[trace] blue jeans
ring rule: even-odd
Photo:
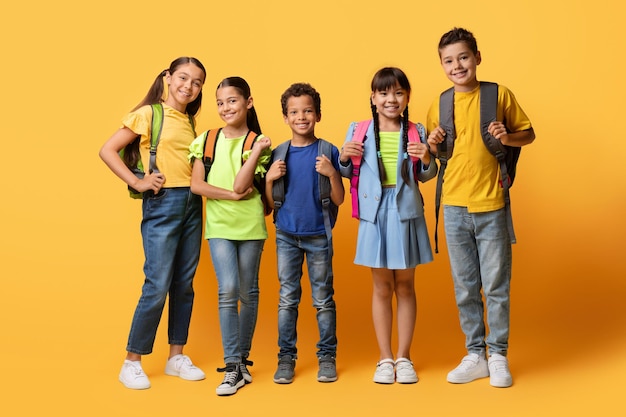
[[[303,274],[302,266],[306,255],[307,266],[314,308],[317,310],[317,321],[320,338],[317,345],[318,357],[326,355],[336,356],[337,341],[336,334],[336,313],[333,283],[332,257],[329,253],[328,241],[326,235],[312,236],[296,236],[276,230],[277,263],[280,286],[278,317],[278,327],[279,333],[278,344],[280,349],[279,358],[287,355],[296,356],[297,327],[298,309],[302,294],[301,279]]]
[[[506,356],[508,349],[510,306],[510,289],[512,253],[504,209],[479,213],[468,213],[467,207],[444,206],[445,231],[461,327],[466,337],[466,346],[468,353],[484,354],[488,345],[489,354],[498,353]],[[485,328],[483,299],[481,293],[481,288],[486,302],[487,320],[489,335],[485,338]]]
[[[142,289],[142,293],[135,311],[128,340],[127,351],[143,355],[151,353],[166,298],[169,294],[168,344],[186,345],[194,297],[193,280],[199,259],[202,236],[202,198],[190,192],[188,187],[163,189],[156,195],[144,197],[142,208],[143,216],[141,227],[145,259],[144,268],[145,279]]]
[[[258,276],[261,256],[265,240],[239,241],[215,238],[210,238],[209,243],[211,256],[218,282],[218,303],[220,324],[225,363],[241,363],[242,358],[248,358],[257,319],[259,295]]]

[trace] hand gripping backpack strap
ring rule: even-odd
[[[274,204],[274,212],[273,214],[274,222],[276,221],[277,211],[281,208],[283,203],[285,199],[285,195],[284,176],[283,176],[273,182],[272,191],[272,196]],[[286,141],[281,144],[274,149],[273,154],[273,161],[281,160],[285,162],[290,145],[290,141]]]
[[[435,207],[436,222],[435,231],[435,253],[439,253],[438,248],[438,228],[442,190],[444,175],[448,161],[452,156],[456,134],[454,124],[454,89],[450,88],[441,94],[439,104],[439,126],[446,132],[445,137],[443,142],[437,145],[437,157],[440,162],[436,186]]]
[[[332,235],[332,228],[331,215],[336,215],[336,213],[331,213],[332,206],[331,195],[331,189],[330,178],[322,174],[318,174],[319,195],[322,207],[329,254],[329,259],[331,259],[333,254]],[[328,159],[332,161],[332,145],[328,142],[322,139],[318,139],[318,156],[325,155]]]
[[[358,187],[360,171],[361,157],[358,156],[351,157],[353,168],[352,175],[350,179],[350,189],[352,201],[352,217],[358,219],[359,217],[358,191]],[[357,123],[353,133],[352,141],[360,142],[362,143],[367,139],[366,134],[372,120],[368,120]]]
[[[480,112],[481,134],[484,143],[490,153],[496,157],[500,166],[500,183],[503,189],[507,226],[511,243],[515,243],[516,239],[513,226],[511,209],[510,204],[510,195],[509,190],[512,183],[512,178],[509,174],[509,168],[507,164],[508,157],[511,157],[513,153],[517,152],[516,157],[519,156],[519,148],[515,148],[506,146],[488,132],[488,128],[490,123],[497,120],[498,84],[489,82],[480,82]]]

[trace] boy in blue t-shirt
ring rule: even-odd
[[[442,68],[454,87],[454,126],[456,133],[453,151],[444,173],[442,199],[446,239],[461,327],[466,337],[467,354],[456,368],[448,373],[447,380],[452,383],[467,383],[479,378],[490,377],[491,386],[508,388],[513,382],[507,359],[509,332],[511,267],[512,257],[511,245],[513,238],[507,226],[507,216],[499,163],[484,145],[481,133],[480,106],[481,87],[476,74],[477,66],[482,62],[475,38],[471,32],[461,28],[455,28],[442,36],[438,48]],[[499,84],[498,89],[496,120],[489,124],[487,131],[504,145],[519,147],[532,143],[535,137],[532,124],[510,90]],[[427,120],[428,142],[432,153],[438,156],[438,145],[444,142],[446,133],[439,123],[439,99],[435,99],[429,111]],[[483,294],[487,313],[484,318]]]
[[[319,93],[310,85],[305,83],[297,83],[290,86],[281,97],[282,110],[285,122],[292,129],[292,139],[281,145],[273,152],[271,165],[266,175],[266,196],[274,210],[274,221],[276,228],[277,265],[280,290],[278,314],[279,346],[278,367],[273,380],[279,384],[290,384],[293,380],[295,371],[298,308],[302,292],[301,288],[302,266],[306,257],[313,303],[317,311],[317,319],[320,337],[317,345],[319,366],[317,380],[321,382],[332,382],[337,380],[335,357],[337,344],[336,331],[336,311],[334,298],[332,259],[332,228],[336,220],[337,207],[344,201],[344,189],[338,165],[339,152],[336,146],[326,143],[331,151],[331,158],[319,152],[322,139],[315,137],[314,126],[321,118],[321,101]],[[330,203],[326,209],[321,203],[319,183],[321,177],[328,177],[330,184]],[[274,207],[273,189],[279,186],[280,180],[284,186],[284,200],[279,207]],[[279,150],[281,146],[287,148],[286,154]],[[284,160],[276,156],[285,154]]]

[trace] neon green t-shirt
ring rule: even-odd
[[[254,240],[267,239],[268,235],[265,222],[264,208],[259,191],[255,188],[253,192],[245,199],[236,201],[226,200],[206,199],[205,239],[218,238],[233,240]],[[235,178],[242,166],[242,147],[245,136],[234,138],[226,138],[221,131],[216,144],[214,161],[207,178],[208,183],[217,187],[232,190]],[[202,159],[204,152],[204,144],[206,136],[202,134],[193,141],[189,147],[189,157]],[[269,149],[264,152],[264,158],[259,158],[259,164],[267,163],[271,154]]]

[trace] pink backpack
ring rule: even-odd
[[[352,176],[350,182],[350,189],[352,200],[352,217],[359,219],[358,188],[360,170],[361,157],[351,157],[353,167]],[[420,137],[426,138],[425,128],[419,122],[417,125],[409,121],[408,140],[410,142],[421,142]],[[366,120],[364,121],[358,122],[354,130],[352,140],[358,142],[364,142],[371,120]],[[412,156],[410,157],[414,164],[420,159]]]

